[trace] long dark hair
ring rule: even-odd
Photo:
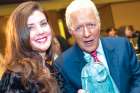
[[[52,76],[51,78],[50,71],[48,70],[45,71],[47,72],[42,72],[44,71],[42,65],[42,59],[38,52],[33,50],[31,48],[29,36],[30,34],[27,27],[27,21],[28,17],[32,14],[33,11],[38,10],[42,11],[43,12],[42,8],[40,8],[40,6],[37,2],[33,1],[29,1],[21,4],[13,11],[7,23],[6,32],[6,44],[4,60],[5,58],[5,64],[7,67],[7,69],[15,72],[20,71],[18,72],[23,73],[24,77],[21,79],[24,81],[28,81],[30,79],[40,80],[44,87],[40,90],[45,91],[46,89],[47,93],[57,93],[57,85],[55,79],[54,80]],[[51,54],[52,49],[51,48],[52,44],[49,49],[48,48],[47,52],[50,56]],[[30,76],[33,72],[33,78],[30,77]],[[25,82],[22,84],[26,86]],[[49,55],[48,57],[50,57]],[[16,68],[17,66],[17,70]]]
[[[119,27],[118,31],[118,35],[122,37],[123,37],[127,36],[125,34],[126,27],[127,28],[131,31],[134,32],[134,29],[132,25],[127,25]]]

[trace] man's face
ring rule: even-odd
[[[71,15],[71,21],[70,34],[74,37],[76,42],[82,50],[83,50],[90,53],[96,49],[98,47],[100,34],[100,22],[101,21],[97,20],[97,17],[92,10],[88,9],[83,9],[76,11],[72,13],[71,13],[70,17]]]

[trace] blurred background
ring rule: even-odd
[[[102,30],[101,32],[102,36],[107,36],[107,34],[106,30],[111,27],[116,27],[114,28],[119,29],[119,27],[126,25],[130,25],[134,27],[135,32],[139,33],[140,31],[140,11],[139,13],[140,7],[140,0],[93,0],[96,4],[99,11],[102,25],[101,30]],[[55,31],[56,36],[61,36],[68,41],[70,45],[74,42],[72,37],[68,34],[68,30],[65,23],[65,16],[64,18],[65,12],[65,10],[66,6],[73,0],[33,0],[35,1],[39,1],[41,5],[47,12],[47,14],[49,18],[49,20],[53,28],[54,33]],[[0,53],[2,53],[3,55],[5,44],[5,36],[4,31],[7,20],[10,14],[17,6],[19,4],[22,2],[28,1],[30,0],[0,0]],[[138,37],[139,37],[139,35],[135,35]]]

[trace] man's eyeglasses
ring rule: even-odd
[[[97,27],[97,23],[87,23],[89,24],[81,25],[77,26],[75,29],[71,29],[77,32],[82,32],[86,29],[85,28],[88,30],[95,30]]]

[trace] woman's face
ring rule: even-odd
[[[126,37],[131,38],[133,35],[133,31],[130,30],[129,27],[126,27],[125,32]]]
[[[27,23],[28,29],[30,32],[30,42],[32,49],[36,51],[43,52],[45,51],[50,47],[52,38],[52,34],[50,26],[48,23],[48,22],[43,12],[39,11],[40,10],[35,10],[28,18]]]
[[[115,29],[112,28],[111,31],[109,31],[108,35],[112,37],[115,37],[116,36],[116,32]]]

